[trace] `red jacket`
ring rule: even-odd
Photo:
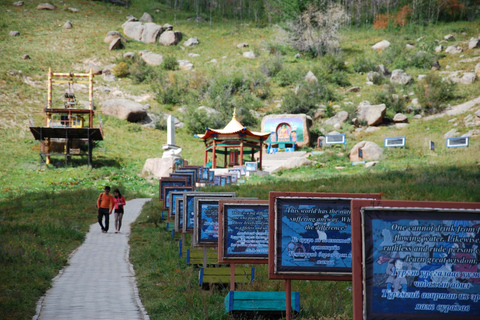
[[[114,203],[114,209],[119,209],[119,205],[125,206],[126,203],[125,198],[123,195],[119,198],[114,197],[113,201]]]

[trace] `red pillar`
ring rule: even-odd
[[[224,164],[224,168],[227,168],[227,164],[228,150],[229,149],[225,148]]]
[[[213,140],[213,146],[212,163],[212,168],[216,168],[216,140]]]
[[[240,160],[239,165],[242,166],[243,164],[243,158],[244,146],[244,142],[245,141],[241,140],[240,151]]]
[[[263,143],[264,142],[260,141],[260,156],[259,169],[262,170],[262,159],[263,147]]]
[[[208,153],[207,148],[206,146],[204,157],[204,167],[206,167],[208,160]]]

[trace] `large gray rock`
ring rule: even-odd
[[[89,73],[91,69],[92,70],[93,75],[98,75],[102,74],[102,68],[95,64],[91,63],[86,66],[86,73]]]
[[[182,33],[178,31],[175,31],[167,30],[160,35],[159,42],[160,43],[165,46],[169,46],[176,45],[181,41],[182,37]]]
[[[442,52],[444,48],[443,45],[439,44],[441,45],[436,46],[434,49],[435,52],[438,53]]]
[[[247,51],[249,52],[244,52],[243,55],[243,57],[250,59],[255,59],[256,57],[253,51]]]
[[[357,108],[356,113],[357,111],[357,119],[360,121],[366,121],[368,126],[373,126],[382,123],[384,117],[386,112],[386,104],[372,105],[367,101],[363,101]]]
[[[179,65],[179,70],[191,70],[195,67],[194,66],[190,61],[186,60],[179,60],[177,61]]]
[[[120,32],[116,31],[109,31],[105,37],[104,40],[105,43],[111,43],[114,39],[119,38],[121,38],[125,43],[127,40]]]
[[[328,119],[323,122],[326,125],[332,125],[330,126],[340,125],[340,126],[348,120],[348,117],[349,115],[347,111],[341,111],[337,113],[332,117]]]
[[[163,61],[163,57],[161,54],[157,54],[150,52],[146,52],[142,54],[142,58],[145,62],[145,63],[149,65],[156,66],[160,65]]]
[[[408,119],[406,115],[405,117],[405,115],[401,113],[398,113],[394,116],[393,121],[396,123],[404,123],[408,122]]]
[[[154,21],[153,17],[149,14],[145,12],[144,13],[140,19],[141,22],[149,23],[154,22]]]
[[[150,22],[144,24],[144,28],[141,37],[140,41],[141,41],[145,43],[156,43],[159,37],[163,31],[163,27],[154,23]]]
[[[103,114],[111,116],[131,122],[142,122],[147,115],[147,111],[145,110],[144,106],[136,102],[130,100],[122,99],[111,99],[113,100],[108,100],[103,103],[101,110]]]
[[[452,81],[458,83],[465,85],[469,85],[474,83],[477,78],[477,77],[476,73],[472,72],[467,72],[466,74],[465,72],[461,78],[457,78],[455,77],[451,78]]]
[[[448,46],[445,50],[446,53],[454,54],[458,54],[462,52],[463,51],[461,47],[459,46]]]
[[[444,36],[444,40],[449,41],[455,41],[455,37],[451,34],[447,34],[449,35]]]
[[[188,39],[188,40],[184,42],[184,44],[186,47],[195,46],[199,44],[199,41],[197,37],[192,37]]]
[[[9,34],[9,36],[14,37],[20,36],[20,32],[18,31],[10,31]]]
[[[479,48],[480,46],[480,39],[476,38],[471,38],[469,42],[468,48],[470,49]]]
[[[372,46],[372,49],[377,50],[384,50],[390,46],[391,44],[390,42],[386,40],[383,40],[379,42]]]
[[[173,173],[175,165],[175,157],[171,157],[167,158],[153,158],[147,159],[142,170],[142,176],[149,176],[155,179],[159,179],[165,177],[169,177],[169,173]]]
[[[38,11],[39,10],[56,10],[56,7],[53,5],[49,3],[42,3],[37,6]]]
[[[70,29],[73,27],[72,23],[69,21],[67,21],[63,26],[63,28]]]
[[[304,114],[272,114],[266,116],[262,118],[261,127],[261,132],[269,132],[273,127],[274,131],[280,123],[288,123],[294,126],[297,126],[296,131],[297,133],[296,146],[300,148],[306,146],[310,145],[311,141],[310,133],[310,129],[312,125],[312,118]],[[294,122],[290,121],[294,120]]]
[[[308,71],[304,78],[305,80],[306,81],[312,84],[313,83],[317,83],[318,81],[317,77],[316,77],[312,71]]]
[[[138,41],[141,41],[143,32],[144,30],[144,25],[142,22],[134,21],[127,21],[127,22],[123,24],[123,33],[128,37]]]
[[[287,169],[291,169],[305,166],[309,166],[313,164],[314,162],[304,157],[293,157],[285,160],[285,162],[279,167],[273,170],[272,173],[280,170]]]
[[[480,63],[478,63],[475,67],[475,74],[478,76],[476,77],[480,77]]]
[[[363,141],[358,143],[351,149],[349,157],[351,162],[356,162],[364,160],[380,160],[383,155],[383,149],[375,143],[373,142],[367,141]],[[359,158],[358,155],[358,149],[362,149],[363,157],[364,158]]]
[[[405,70],[399,69],[397,69],[392,71],[392,76],[391,74],[390,82],[396,84],[406,85],[413,82],[413,78],[404,71]]]
[[[115,50],[123,49],[124,47],[123,43],[121,38],[117,38],[113,40],[112,41],[109,46],[109,49],[110,51]]]

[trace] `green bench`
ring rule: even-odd
[[[186,254],[187,264],[196,265],[203,265],[204,263],[204,253],[203,248],[191,248],[186,250]],[[207,248],[207,255],[206,264],[209,265],[217,265],[218,263],[218,251],[213,249]]]
[[[285,291],[230,291],[226,296],[224,301],[225,311],[230,314],[243,316],[250,319],[252,316],[277,317],[284,317],[286,312],[286,295]],[[300,292],[291,292],[291,305],[292,313],[300,313]]]
[[[230,276],[231,271],[230,267],[217,267],[205,268],[201,267],[199,274],[199,285],[202,286],[206,285],[215,284],[225,285],[230,283]],[[255,267],[245,267],[235,266],[235,283],[250,283],[254,281],[255,273]]]

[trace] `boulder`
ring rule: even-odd
[[[356,162],[364,160],[378,160],[382,157],[383,153],[383,148],[382,148],[375,143],[373,142],[367,141],[363,141],[358,143],[351,149],[349,157],[351,162]],[[358,155],[358,149],[362,149],[363,157],[364,158],[359,158]]]
[[[315,119],[324,118],[326,114],[325,109],[326,107],[323,105],[320,106],[320,107],[315,110],[313,117]]]
[[[405,115],[401,113],[398,113],[394,116],[393,121],[396,123],[404,123],[408,122],[408,119],[406,115],[405,117]]]
[[[480,46],[480,39],[476,38],[471,38],[469,42],[468,48],[470,49],[479,48]]]
[[[477,76],[475,73],[471,72],[467,72],[466,74],[465,72],[461,78],[452,78],[452,81],[455,82],[465,85],[469,85],[473,83],[474,83],[477,78]]]
[[[13,5],[17,7],[20,7],[24,5],[24,1],[17,1],[19,2],[14,2]]]
[[[243,57],[250,59],[255,59],[256,57],[253,51],[247,51],[249,52],[244,52],[243,55]]]
[[[305,166],[309,166],[313,164],[314,164],[314,162],[304,157],[293,157],[286,159],[281,166],[272,170],[272,173],[280,170],[287,169],[291,169]]]
[[[141,37],[140,41],[144,42],[145,43],[156,43],[159,37],[163,31],[163,27],[152,22],[148,22],[144,24],[144,28]]]
[[[435,47],[434,50],[437,54],[438,53],[442,52],[444,48],[443,45],[439,45]]]
[[[173,26],[170,24],[167,23],[163,25],[163,28],[167,31],[171,31],[173,30]]]
[[[72,23],[69,21],[67,21],[63,26],[63,28],[70,29],[73,27]]]
[[[109,46],[109,51],[122,49],[124,48],[124,46],[122,42],[121,38],[113,39]]]
[[[305,80],[306,81],[310,83],[310,84],[317,83],[318,81],[317,77],[314,75],[312,71],[308,71],[304,78]]]
[[[9,36],[14,37],[20,36],[20,32],[18,31],[10,31],[9,34]]]
[[[480,76],[480,63],[478,63],[475,67],[475,73],[479,78]]]
[[[135,53],[131,52],[126,52],[128,53],[124,53],[123,58],[128,59],[133,59],[135,57]]]
[[[396,84],[406,85],[412,82],[413,82],[413,78],[404,71],[405,70],[399,69],[397,69],[392,71],[392,76],[391,74],[390,82]]]
[[[363,101],[356,109],[358,121],[366,121],[368,126],[373,126],[382,123],[384,117],[386,113],[386,104],[372,105],[367,101]]]
[[[105,43],[111,43],[114,39],[119,38],[126,42],[127,41],[126,39],[120,32],[116,31],[109,31],[105,37],[104,40]]]
[[[160,65],[163,61],[163,56],[160,54],[156,54],[152,52],[146,52],[142,54],[142,58],[145,62],[145,63],[149,65],[156,66]]]
[[[141,22],[149,23],[154,22],[154,21],[153,17],[149,14],[145,12],[144,13],[140,19]]]
[[[348,112],[344,111],[341,111],[337,113],[332,117],[324,121],[323,124],[328,125],[334,126],[338,124],[340,126],[348,120],[348,116],[349,116]]]
[[[192,37],[188,39],[188,40],[184,42],[184,44],[186,47],[195,46],[199,44],[199,41],[197,37]]]
[[[175,157],[170,157],[166,158],[151,158],[147,159],[142,170],[142,176],[150,176],[155,179],[159,179],[165,177],[169,177],[169,174],[174,172],[175,164]]]
[[[237,44],[236,47],[239,49],[249,47],[249,44],[247,43],[239,43],[241,44]]]
[[[144,28],[144,24],[142,22],[134,21],[127,21],[127,22],[123,24],[123,33],[128,37],[138,41],[141,41]]]
[[[167,46],[176,45],[181,41],[182,37],[182,33],[178,31],[175,31],[167,30],[160,35],[159,41],[162,45]]]
[[[463,51],[461,47],[459,46],[448,46],[445,50],[446,53],[454,54],[458,54],[462,52]]]
[[[179,68],[179,70],[192,70],[194,67],[194,65],[190,62],[187,60],[178,60]]]
[[[93,74],[94,75],[98,75],[102,74],[102,68],[97,65],[91,63],[86,66],[86,73],[89,73],[91,69]]]
[[[367,81],[374,83],[380,78],[382,77],[383,78],[379,72],[373,71],[369,71],[367,74]]]
[[[38,11],[39,10],[56,10],[56,7],[53,5],[49,3],[42,3],[37,6]]]
[[[354,87],[350,87],[352,88],[347,89],[347,92],[352,92],[356,93],[360,92],[360,87],[356,86]]]
[[[455,37],[451,34],[447,34],[449,35],[444,36],[444,40],[449,41],[455,41]]]
[[[384,50],[389,47],[391,43],[390,42],[386,40],[383,40],[379,42],[372,46],[372,49],[377,50]]]
[[[122,99],[114,99],[110,100],[104,101],[101,110],[103,114],[116,117],[117,118],[131,122],[142,122],[147,115],[147,111],[145,110],[144,106],[139,103],[130,100]]]
[[[280,124],[285,123],[289,124],[294,129],[296,129],[296,146],[300,148],[306,146],[310,145],[311,141],[310,132],[310,128],[313,122],[311,117],[304,114],[270,114],[262,118],[261,125],[261,132],[269,132],[276,129]]]

